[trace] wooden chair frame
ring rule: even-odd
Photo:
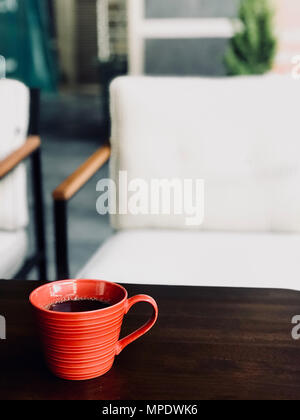
[[[57,187],[53,192],[54,206],[55,239],[55,246],[57,274],[57,279],[68,279],[70,276],[69,268],[68,245],[68,228],[67,207],[68,203],[101,167],[109,160],[110,154],[110,145],[105,145],[101,147],[90,157],[72,174]]]
[[[38,276],[40,281],[47,281],[47,275],[46,243],[45,238],[45,222],[42,183],[41,158],[40,148],[41,142],[39,135],[39,112],[40,108],[39,103],[40,101],[38,89],[32,89],[30,93],[30,124],[28,137],[26,143],[13,152],[4,159],[0,161],[0,181],[3,179],[22,162],[29,158],[31,159],[31,176],[33,189],[34,207],[34,222],[35,244],[35,251],[25,262],[23,266],[15,276],[14,279],[22,279],[26,278],[30,271],[34,268],[38,268]]]

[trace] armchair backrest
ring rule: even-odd
[[[268,75],[264,76],[225,78],[174,78],[122,77],[114,80],[111,86],[112,154],[110,170],[111,176],[117,183],[119,171],[127,171],[128,179],[141,178],[149,182],[153,178],[171,178],[203,179],[205,183],[204,222],[198,229],[210,230],[300,232],[300,83],[289,77]],[[186,228],[185,216],[134,215],[112,215],[112,224],[118,229],[145,227],[172,228]]]
[[[29,90],[21,82],[4,79],[0,81],[0,160],[2,160],[15,150],[19,148],[26,140],[29,121]],[[24,164],[20,164],[17,168],[0,181],[0,229],[5,230],[15,230],[25,227],[28,222],[27,197],[26,186],[26,169]]]

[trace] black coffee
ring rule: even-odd
[[[80,312],[93,311],[106,308],[112,305],[107,302],[95,299],[77,299],[75,300],[68,300],[54,303],[50,305],[47,309],[51,311],[62,312]]]

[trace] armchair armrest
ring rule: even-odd
[[[41,141],[39,136],[29,136],[26,142],[19,148],[13,152],[8,156],[4,159],[0,161],[0,180],[10,173],[17,165],[28,157],[40,147]]]
[[[89,180],[108,160],[110,156],[110,147],[107,145],[100,148],[89,158],[72,174],[56,188],[53,192],[53,197],[55,201],[67,201],[71,199],[85,184]]]
[[[55,189],[52,194],[54,201],[54,212],[55,234],[56,267],[57,271],[57,279],[64,279],[69,278],[68,240],[68,229],[67,206],[69,201],[86,183],[108,160],[110,156],[110,146],[106,145],[100,148],[89,158],[72,174]]]
[[[44,227],[43,196],[41,178],[41,161],[40,152],[41,140],[38,135],[29,135],[25,143],[20,147],[2,160],[0,160],[0,180],[4,178],[23,161],[29,157],[31,158],[32,164],[32,186],[34,201],[34,224],[36,243],[36,254],[28,259],[21,270],[17,273],[15,278],[22,279],[27,276],[31,269],[36,266],[39,270],[39,280],[44,281],[47,279],[46,256],[45,232]]]

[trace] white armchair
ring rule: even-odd
[[[38,266],[40,279],[46,280],[46,266],[43,209],[41,183],[40,156],[39,152],[40,144],[40,139],[37,134],[36,118],[38,96],[36,91],[31,92],[20,82],[5,79],[0,81],[0,275],[0,279],[25,278],[32,268]],[[26,168],[23,161],[30,156],[32,160],[32,175],[35,204],[34,212],[35,216],[36,251],[30,255],[27,244],[27,228],[29,221],[27,201]],[[31,122],[29,116],[31,106],[32,112]],[[31,127],[29,131],[29,122]]]
[[[116,232],[92,257],[78,274],[78,278],[98,278],[125,283],[167,284],[235,287],[300,288],[300,158],[299,113],[300,84],[290,78],[267,76],[212,79],[206,78],[168,78],[124,77],[116,79],[111,85],[111,111],[112,123],[110,177],[117,182],[119,171],[127,170],[128,179],[141,178],[147,180],[154,178],[202,178],[205,182],[205,221],[200,227],[186,228],[182,216],[142,215],[118,214],[110,217]],[[68,276],[66,203],[98,169],[108,158],[109,150],[106,146],[98,152],[55,191],[57,264],[59,279]]]

